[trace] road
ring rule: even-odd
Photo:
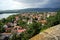
[[[5,38],[10,38],[8,37],[12,34],[10,33],[1,33],[0,36],[1,34],[0,39],[1,40],[5,40]]]

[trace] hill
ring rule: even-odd
[[[44,31],[31,38],[30,40],[60,40],[60,24],[58,25],[57,25],[47,29]]]
[[[60,10],[60,8],[28,8],[26,9],[20,9],[12,10],[8,10],[0,11],[0,15],[2,13],[19,13],[30,12],[55,12],[59,10]]]

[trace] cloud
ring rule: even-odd
[[[13,9],[23,9],[27,7],[27,5],[23,3],[18,2],[13,0],[1,0],[0,3],[0,9],[4,10]]]
[[[29,6],[31,8],[60,8],[60,0],[14,0],[20,3],[28,4],[26,5]]]
[[[37,0],[28,0],[30,1],[26,0],[1,0],[0,3],[0,9],[4,10],[13,9],[18,9],[31,8],[35,8],[40,6],[40,8],[44,6],[43,5],[47,3],[49,1],[47,0],[39,0],[41,1]]]
[[[28,4],[26,5],[30,7],[28,8],[39,8],[37,7],[41,8],[45,6],[44,5],[48,3],[49,0],[14,0],[21,3]]]
[[[30,3],[28,4],[35,3],[39,3],[45,1],[43,0],[14,0],[16,1],[24,3]]]
[[[60,0],[51,0],[43,7],[48,8],[60,8]]]
[[[14,9],[18,9],[31,8],[60,8],[60,0],[1,0],[0,3],[0,10],[7,10]]]

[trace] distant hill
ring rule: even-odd
[[[11,10],[0,11],[0,15],[2,13],[18,13],[29,12],[55,12],[59,10],[60,10],[60,8],[29,8],[25,9],[21,9]]]

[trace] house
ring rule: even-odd
[[[7,33],[11,32],[11,28],[12,26],[10,22],[9,22],[3,26],[5,30],[5,32],[9,32]]]
[[[27,20],[26,19],[22,19],[22,21],[26,22]]]
[[[48,22],[45,20],[40,20],[39,22],[43,24],[41,25],[44,25]]]
[[[26,31],[27,30],[19,26],[15,26],[12,30],[12,32],[19,34]]]
[[[14,20],[13,26],[16,26],[17,24],[16,20],[15,22]]]
[[[32,20],[28,20],[27,24],[32,24]]]
[[[33,19],[31,18],[32,19],[28,20],[27,24],[32,24]]]
[[[16,16],[15,19],[17,22],[19,20],[19,16]]]
[[[7,28],[8,28],[7,24],[6,24],[2,27]]]
[[[50,16],[49,12],[47,15],[47,18],[51,17]]]

